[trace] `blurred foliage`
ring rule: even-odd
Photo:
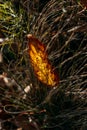
[[[11,66],[9,65],[14,66],[14,63],[17,67],[18,65],[23,63],[24,65],[24,58],[23,51],[26,47],[26,35],[29,31],[30,30],[28,24],[29,26],[28,21],[29,23],[28,17],[29,19],[28,15],[29,15],[27,11],[23,8],[19,0],[18,4],[17,2],[16,4],[15,1],[11,0],[5,1],[7,0],[2,0],[0,3],[0,37],[3,38],[3,42],[1,43],[0,44],[0,49],[3,55],[4,62],[3,66],[0,67],[4,68],[1,70],[1,73],[3,69],[5,70],[3,71],[9,70],[7,69]]]
[[[27,28],[28,28],[27,26],[28,20],[26,16],[27,16],[26,11],[21,8],[21,5],[17,13],[16,9],[15,9],[13,4],[12,1],[4,1],[6,2],[2,1],[4,2],[0,2],[0,32],[4,33],[5,37],[7,36],[7,37],[9,36],[14,38],[15,37],[22,38],[23,35],[27,33]]]

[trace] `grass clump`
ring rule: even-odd
[[[23,0],[17,1],[4,1],[6,0],[0,2],[0,35],[3,39],[3,43],[0,43],[0,47],[1,53],[3,57],[3,61],[0,64],[0,84],[1,108],[0,106],[1,112],[1,127],[5,129],[16,129],[20,127],[25,130],[32,129],[41,130],[62,130],[60,129],[67,130],[73,130],[79,129],[84,130],[87,126],[87,91],[87,43],[87,10],[79,5],[76,1],[72,0],[62,0],[58,1],[56,0],[52,0],[48,1],[46,5],[43,6],[43,9],[39,9],[42,5],[36,4],[36,1],[21,1]],[[60,79],[60,83],[54,87],[50,88],[46,85],[40,82],[36,77],[32,68],[27,51],[27,41],[26,37],[27,33],[32,33],[46,46],[46,51],[48,54],[48,58],[50,62],[55,69],[59,73]],[[39,5],[35,7],[34,5]],[[30,7],[30,3],[32,3]]]

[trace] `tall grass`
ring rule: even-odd
[[[61,0],[59,1],[55,0],[51,0],[44,6],[42,10],[38,10],[40,5],[33,1],[31,5],[29,1],[7,1],[3,0],[5,1],[0,2],[0,33],[3,37],[8,39],[3,41],[0,45],[0,49],[2,53],[3,57],[3,61],[0,66],[0,75],[4,72],[8,76],[3,76],[11,83],[11,86],[7,85],[0,84],[1,108],[4,112],[10,114],[12,117],[10,121],[14,120],[19,115],[26,115],[33,120],[33,123],[39,122],[40,126],[40,129],[57,130],[62,130],[60,129],[68,130],[79,129],[84,130],[82,129],[86,128],[87,120],[87,62],[87,10],[79,5],[76,1],[72,0]],[[28,50],[26,35],[29,33],[31,33],[37,37],[46,47],[46,51],[48,54],[48,59],[52,65],[58,73],[60,77],[60,83],[54,87],[49,88],[48,86],[40,82],[35,75],[31,64],[29,58],[27,51]],[[26,122],[30,123],[26,118]],[[29,87],[29,90],[24,90]],[[22,124],[19,126],[22,127]]]

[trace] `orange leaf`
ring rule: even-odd
[[[28,42],[29,48],[29,54],[31,63],[34,70],[34,72],[38,79],[45,84],[49,85],[50,86],[54,86],[59,83],[59,78],[57,73],[53,71],[55,70],[54,69],[51,65],[48,60],[48,55],[45,50],[46,50],[46,48],[44,44],[43,44],[36,38],[30,34],[28,34],[29,44]]]

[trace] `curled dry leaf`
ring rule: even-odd
[[[47,54],[45,45],[43,44],[36,38],[30,34],[27,35],[29,41],[28,46],[29,44],[29,51],[28,49],[31,64],[34,70],[34,72],[37,78],[43,83],[48,85],[49,86],[54,86],[59,83],[59,78],[58,74],[54,71],[54,69],[50,63],[48,59],[48,54]]]

